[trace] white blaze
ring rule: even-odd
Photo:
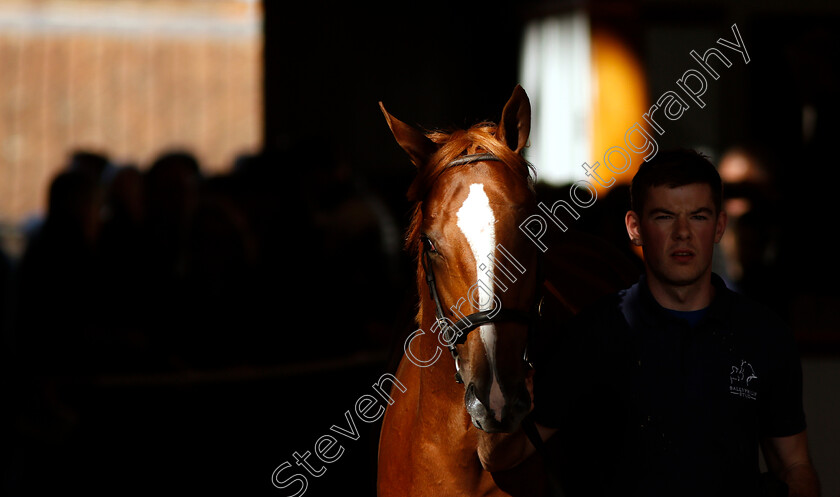
[[[469,193],[457,214],[457,225],[465,237],[471,249],[476,266],[476,273],[479,286],[484,288],[488,293],[478,290],[479,310],[488,310],[493,308],[494,281],[487,273],[493,274],[493,260],[486,256],[495,252],[495,217],[484,189],[483,184],[471,184]],[[501,420],[501,415],[505,402],[495,372],[496,329],[493,323],[484,325],[479,328],[481,338],[490,364],[492,380],[489,402],[497,420]]]

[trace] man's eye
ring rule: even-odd
[[[437,252],[436,248],[434,244],[428,237],[425,236],[421,237],[421,238],[424,248],[425,251],[431,253],[436,253]]]

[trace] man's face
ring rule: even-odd
[[[627,228],[632,240],[638,239],[642,245],[649,278],[655,278],[657,283],[668,286],[684,286],[693,284],[710,274],[714,244],[720,241],[726,225],[726,216],[724,212],[716,213],[710,185],[694,182],[688,185],[672,188],[665,186],[659,186],[648,189],[642,213],[628,212],[626,219]]]

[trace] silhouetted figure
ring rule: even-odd
[[[110,166],[109,158],[103,154],[91,151],[83,150],[79,150],[72,153],[68,163],[66,169],[70,171],[78,171],[88,174],[96,181],[100,181],[103,177]]]
[[[142,320],[150,294],[144,286],[145,267],[142,262],[145,258],[142,228],[144,215],[143,176],[137,167],[130,165],[115,170],[106,187],[101,230],[98,247],[98,254],[102,271],[102,305],[100,313],[105,341],[110,345],[111,370],[134,371],[160,367],[155,357],[149,354],[147,324]]]
[[[193,366],[214,367],[237,365],[249,362],[255,353],[264,352],[258,337],[280,331],[280,319],[273,322],[263,319],[269,315],[264,307],[257,308],[256,294],[259,290],[254,283],[256,248],[249,222],[235,196],[235,183],[230,176],[219,176],[203,180],[197,205],[190,224],[185,249],[183,302],[189,316],[181,337],[185,340],[181,345],[185,359]],[[281,288],[277,288],[275,296],[279,296]]]
[[[44,223],[27,246],[19,267],[17,285],[18,303],[16,317],[18,343],[28,364],[45,372],[56,373],[85,370],[90,366],[86,342],[94,333],[96,310],[99,306],[98,282],[99,274],[95,256],[95,246],[99,230],[99,213],[100,201],[98,185],[89,174],[77,171],[65,171],[56,176],[50,185],[48,212]]]
[[[718,167],[724,183],[724,208],[727,212],[729,227],[720,244],[722,268],[728,282],[741,293],[755,298],[781,310],[787,302],[785,286],[790,282],[788,276],[782,273],[787,269],[781,266],[782,236],[781,221],[784,215],[784,209],[780,204],[775,175],[767,154],[753,147],[740,146],[731,148],[724,154]]]
[[[174,357],[176,345],[180,340],[179,335],[186,325],[183,298],[185,244],[191,219],[198,201],[198,191],[201,173],[198,161],[191,153],[178,151],[166,153],[157,158],[144,176],[144,198],[145,214],[142,232],[144,241],[141,265],[144,277],[143,290],[148,296],[147,307],[142,314],[143,324],[149,331],[154,344],[162,354]]]

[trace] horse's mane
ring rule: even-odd
[[[418,269],[417,276],[418,290],[425,282],[425,272],[419,260],[421,243],[423,211],[423,200],[436,179],[447,169],[448,164],[460,156],[467,154],[490,153],[501,159],[504,165],[522,177],[527,182],[529,190],[534,191],[533,166],[522,157],[496,138],[497,124],[486,121],[478,123],[467,129],[461,129],[449,132],[441,131],[433,131],[426,133],[427,137],[440,146],[438,150],[430,159],[428,163],[418,168],[418,172],[408,190],[407,197],[414,204],[405,239],[405,248],[417,262]],[[422,321],[422,308],[418,308],[417,323]],[[470,166],[462,165],[454,168]]]

